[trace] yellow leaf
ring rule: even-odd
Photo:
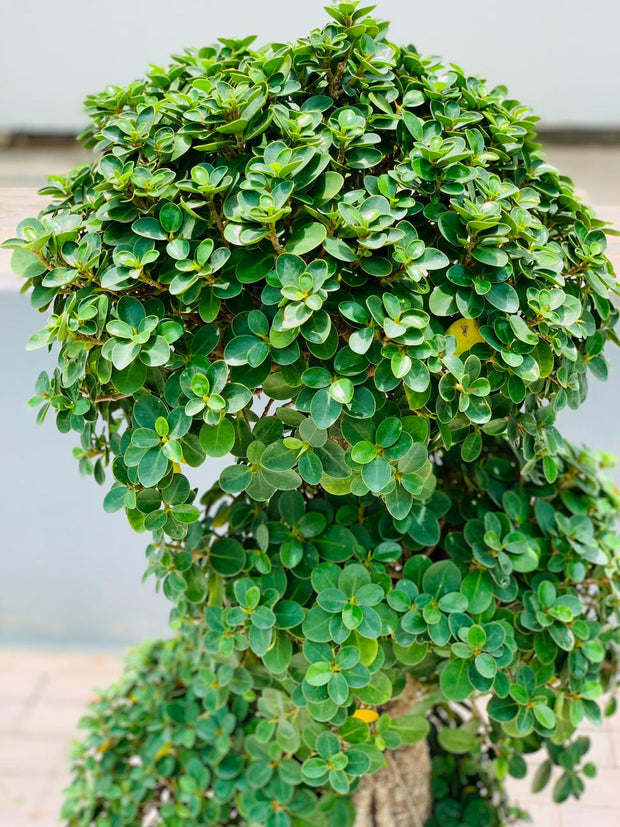
[[[367,723],[373,723],[378,720],[379,714],[375,710],[363,708],[355,711],[353,717],[357,718]]]
[[[212,524],[215,527],[223,527],[228,523],[229,519],[230,511],[230,506],[219,511],[214,518]]]
[[[343,496],[351,492],[351,486],[352,476],[345,478],[335,478],[324,473],[323,473],[320,484],[323,489],[329,493],[338,496]]]
[[[163,757],[173,751],[173,744],[168,742],[162,746],[155,756],[155,761],[159,761]]]
[[[458,356],[467,351],[475,344],[484,341],[480,333],[480,328],[478,322],[474,319],[469,319],[461,318],[451,324],[446,333],[456,338],[457,346],[454,354]]]
[[[365,666],[370,666],[375,660],[377,656],[379,647],[377,639],[364,638],[356,632],[354,632],[355,645],[360,652],[360,662]]]

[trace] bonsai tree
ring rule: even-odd
[[[501,788],[505,777],[525,774],[523,755],[541,748],[549,753],[535,781],[542,788],[559,764],[555,800],[582,793],[587,743],[573,735],[582,719],[601,720],[597,698],[614,684],[619,550],[612,525],[619,498],[599,470],[608,461],[567,445],[553,424],[557,410],[578,407],[587,392],[586,370],[606,376],[603,349],[619,316],[609,297],[617,288],[601,223],[539,151],[533,114],[499,88],[386,40],[386,27],[352,2],[326,8],[333,21],[298,42],[252,49],[252,37],[187,52],[125,88],[110,87],[86,101],[92,123],[81,139],[99,156],[43,189],[53,202],[39,217],[19,224],[12,263],[48,320],[28,346],[59,346],[57,370],[40,376],[32,405],[54,412],[59,429],[80,434],[79,465],[100,482],[112,471],[104,509],[125,511],[134,530],[152,533],[147,563],[172,605],[173,641],[152,644],[134,657],[124,678],[91,709],[63,814],[69,826],[167,825],[504,824],[513,816]],[[232,454],[217,483],[201,496],[192,484],[192,468]]]

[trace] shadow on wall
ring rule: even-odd
[[[144,551],[149,536],[134,534],[122,513],[105,514],[101,505],[108,484],[100,487],[90,478],[81,476],[70,451],[78,442],[77,434],[60,435],[51,416],[42,426],[36,426],[34,413],[26,408],[38,372],[53,365],[53,359],[46,351],[26,352],[23,346],[30,333],[42,326],[43,318],[29,307],[28,299],[10,291],[0,293],[0,367],[4,379],[0,392],[0,426],[3,472],[0,478],[0,497],[5,515],[0,586],[0,643],[108,644],[114,646],[131,644],[150,636],[166,634],[169,605],[164,595],[155,593],[155,580],[140,583],[145,567]],[[620,351],[610,346],[611,378],[607,384],[591,379],[588,399],[578,412],[563,411],[558,427],[569,440],[620,454],[620,430],[617,425],[620,402]],[[214,481],[225,463],[212,461],[196,482],[203,491]],[[615,480],[620,483],[620,470],[616,469]]]

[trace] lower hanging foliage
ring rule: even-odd
[[[328,752],[329,739],[306,725],[302,740],[294,737],[294,725],[305,715],[291,706],[284,691],[266,688],[251,692],[242,668],[230,672],[224,667],[206,667],[180,638],[149,643],[131,654],[120,682],[102,693],[80,724],[89,732],[73,750],[73,777],[61,815],[70,827],[166,824],[170,827],[211,824],[327,826],[334,823],[346,827],[360,823],[366,793],[375,793],[363,784],[355,797],[357,820],[352,798],[309,785],[302,777],[303,762],[315,753]],[[508,812],[500,783],[483,769],[483,761],[478,751],[468,759],[446,756],[437,740],[437,724],[433,725],[430,747],[433,753],[432,790],[437,801],[436,814],[448,819],[440,823],[450,825],[458,802],[447,797],[446,789],[466,802],[465,814],[485,816],[478,824],[506,823],[488,820],[488,814]],[[430,797],[430,762],[408,748],[398,755],[398,780],[391,781],[376,806],[373,824],[380,823],[382,810],[393,820],[388,823],[409,824],[407,813],[397,822],[391,794],[397,784],[417,778],[408,793],[414,807],[418,801],[425,816],[415,823],[435,825],[435,816],[427,820]],[[351,746],[331,757],[346,755],[349,767],[363,760],[364,750]],[[399,702],[401,714],[408,708],[407,699]],[[486,784],[485,793],[478,793],[478,783]],[[467,819],[453,824],[475,823]]]
[[[203,659],[181,638],[146,644],[131,655],[120,682],[102,693],[80,724],[89,734],[73,750],[73,779],[61,814],[70,827],[166,824],[172,827],[209,824],[238,825],[304,825],[353,824],[354,812],[351,800],[304,780],[303,768],[316,755],[340,768],[332,771],[356,777],[372,769],[367,747],[351,746],[345,750],[336,735],[313,723],[307,714],[293,705],[285,689],[254,684],[248,670]]]
[[[498,776],[494,750],[490,742],[485,739],[473,745],[467,744],[465,740],[459,746],[452,734],[445,738],[445,733],[454,733],[451,723],[452,716],[457,717],[454,709],[449,710],[444,707],[433,709],[433,724],[428,741],[432,757],[431,788],[433,799],[433,813],[426,823],[426,827],[502,827],[527,819],[527,813],[517,806],[511,805],[504,786],[504,779]],[[514,775],[521,772],[521,765],[513,764]],[[442,742],[452,740],[450,751],[445,749]]]
[[[259,507],[243,493],[233,497],[216,487],[204,496],[205,518],[193,524],[184,543],[150,547],[151,568],[174,603],[173,619],[181,638],[150,647],[137,656],[120,687],[104,695],[87,720],[91,733],[76,753],[76,775],[64,811],[69,827],[127,827],[156,817],[169,826],[205,823],[261,825],[354,824],[353,799],[361,780],[386,766],[391,755],[430,736],[434,805],[429,824],[506,824],[513,817],[502,788],[507,775],[524,776],[526,754],[545,748],[548,756],[534,779],[538,790],[550,780],[554,763],[561,768],[553,790],[556,801],[580,794],[594,767],[583,760],[588,740],[573,737],[583,718],[599,723],[602,715],[597,699],[616,682],[618,557],[613,527],[618,501],[614,488],[599,471],[602,459],[565,446],[557,482],[521,479],[516,460],[506,442],[486,439],[480,462],[473,469],[454,451],[435,456],[438,490],[424,510],[397,522],[376,498],[339,497],[311,490],[284,493]],[[419,698],[406,695],[412,678],[420,689]]]
[[[607,664],[619,634],[614,625],[618,603],[618,544],[613,527],[618,500],[612,484],[599,477],[596,458],[565,447],[559,477],[552,485],[541,476],[525,482],[507,443],[487,439],[480,462],[472,470],[455,451],[437,456],[434,468],[439,486],[427,504],[396,521],[376,498],[320,494],[311,487],[274,496],[267,506],[257,506],[244,493],[231,498],[216,487],[206,495],[207,517],[191,526],[185,542],[150,547],[151,568],[162,579],[164,592],[175,602],[173,615],[178,623],[189,624],[195,643],[211,656],[258,663],[272,679],[288,682],[293,702],[307,711],[312,719],[348,735],[351,717],[360,706],[381,706],[398,697],[412,669],[454,703],[478,694],[490,695],[488,714],[509,738],[566,739],[585,717],[598,724],[602,716],[596,701],[614,678]],[[363,738],[355,725],[356,742]],[[363,742],[373,738],[368,728]]]

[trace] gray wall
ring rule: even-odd
[[[55,360],[45,350],[27,353],[23,347],[30,333],[43,326],[45,317],[30,309],[29,299],[13,291],[0,291],[0,431],[2,536],[0,578],[0,643],[44,642],[116,644],[135,643],[148,636],[167,633],[168,601],[162,594],[155,594],[155,579],[140,584],[145,567],[144,550],[151,534],[139,535],[131,530],[123,513],[104,514],[101,503],[110,483],[100,488],[92,478],[81,476],[71,451],[80,442],[75,434],[62,435],[57,431],[53,416],[37,428],[34,412],[26,408],[26,402],[33,394],[33,384],[39,372],[52,366]],[[197,481],[204,489],[219,475],[220,463],[212,462]]]
[[[123,84],[141,75],[149,63],[166,64],[169,54],[188,45],[205,45],[220,36],[258,35],[259,42],[291,40],[326,22],[322,0],[105,0],[4,0],[0,38],[0,131],[71,132],[82,125],[81,103],[84,96],[109,84]],[[472,72],[486,75],[491,82],[508,84],[513,94],[534,107],[548,126],[620,127],[619,59],[620,4],[615,0],[520,0],[518,4],[492,0],[438,0],[430,4],[408,0],[377,0],[377,15],[392,21],[391,38],[396,42],[414,42],[420,51],[442,55]]]

